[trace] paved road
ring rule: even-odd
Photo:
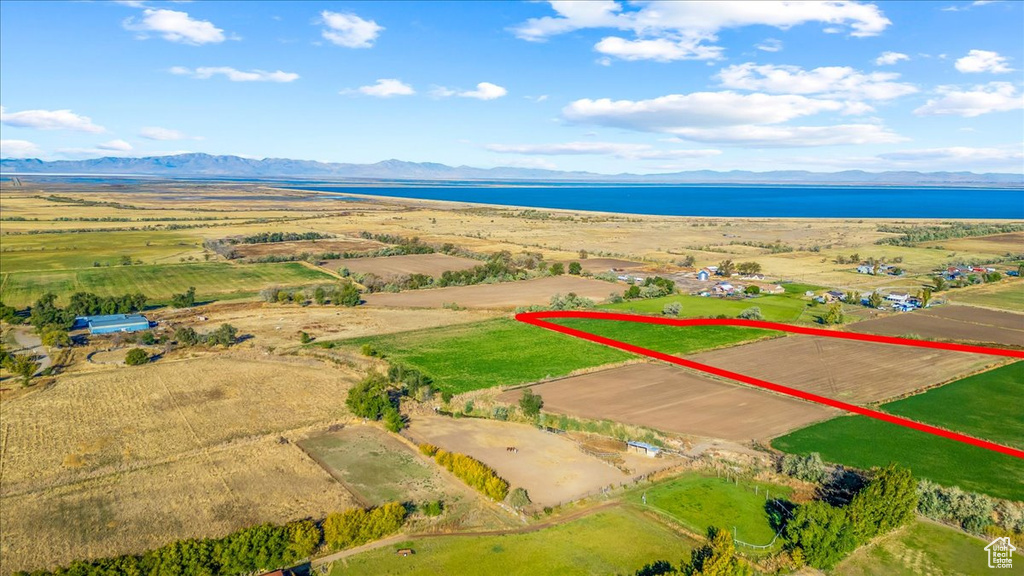
[[[15,326],[12,330],[13,337],[19,348],[11,351],[18,354],[30,353],[40,363],[40,367],[36,374],[37,375],[48,368],[53,363],[45,346],[43,346],[39,337],[30,327],[24,326]]]

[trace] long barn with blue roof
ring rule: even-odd
[[[88,328],[91,334],[104,334],[120,332],[132,332],[150,329],[150,323],[146,317],[138,314],[115,314],[111,315],[83,316],[75,319],[74,328]]]

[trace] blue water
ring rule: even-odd
[[[733,217],[886,218],[1024,219],[1024,188],[812,186],[768,186],[620,185],[542,185],[534,186],[309,186],[296,185],[291,188],[341,194],[353,194],[547,208],[655,215]]]

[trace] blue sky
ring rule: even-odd
[[[589,171],[646,173],[702,169],[955,170],[1024,172],[1024,3],[1020,2],[606,2],[290,2],[0,2],[0,136],[3,156],[56,159],[167,154],[185,151],[365,163],[392,158],[486,167],[503,165]]]

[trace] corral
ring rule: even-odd
[[[450,451],[466,454],[483,462],[492,468],[513,487],[522,487],[527,490],[533,503],[538,506],[553,506],[599,492],[606,487],[630,483],[632,479],[619,470],[581,451],[574,442],[559,435],[544,432],[530,425],[478,419],[452,419],[428,416],[413,419],[407,433],[419,443],[430,443]],[[516,452],[507,451],[508,446],[518,448]]]
[[[956,352],[800,335],[796,335],[689,356],[691,360],[846,402],[867,403],[880,401],[953,380],[998,362],[997,358],[962,352]]]
[[[356,373],[304,359],[269,357],[243,349],[210,357],[162,361],[147,366],[107,368],[62,376],[54,386],[37,389],[15,400],[0,403],[3,482],[0,497],[0,522],[5,527],[0,552],[6,571],[64,564],[80,557],[138,552],[179,538],[220,535],[252,523],[321,515],[355,503],[347,491],[285,439],[295,430],[347,417],[342,399]]]
[[[903,336],[912,335],[924,338],[978,342],[1017,346],[1024,346],[1024,315],[1007,312],[964,306],[949,305],[931,308],[923,311],[886,317],[857,323],[850,326],[849,330],[855,332],[893,336]]]
[[[531,388],[543,397],[545,410],[594,419],[607,419],[676,433],[745,442],[751,439],[771,437],[839,414],[836,410],[818,405],[704,377],[679,367],[657,363],[644,363],[624,366],[544,383]],[[503,394],[499,399],[514,403],[522,393],[518,389]]]
[[[251,244],[241,243],[232,246],[232,250],[239,256],[245,258],[256,258],[268,256],[295,256],[307,253],[312,254],[358,252],[369,251],[385,247],[386,245],[378,241],[360,238],[346,238],[342,237],[316,240],[256,243]]]
[[[330,260],[328,266],[339,269],[346,268],[353,273],[364,274],[371,273],[383,278],[388,278],[416,274],[421,274],[433,277],[439,277],[444,271],[456,271],[469,269],[482,264],[479,260],[437,253],[431,254],[415,254],[383,257],[361,258],[352,258],[341,260]]]
[[[522,306],[548,304],[552,295],[573,293],[598,302],[608,298],[611,293],[622,294],[623,285],[574,276],[555,276],[522,281],[409,291],[397,293],[377,293],[364,296],[367,304],[374,306],[431,308],[453,303],[461,307],[478,308],[511,308]]]

